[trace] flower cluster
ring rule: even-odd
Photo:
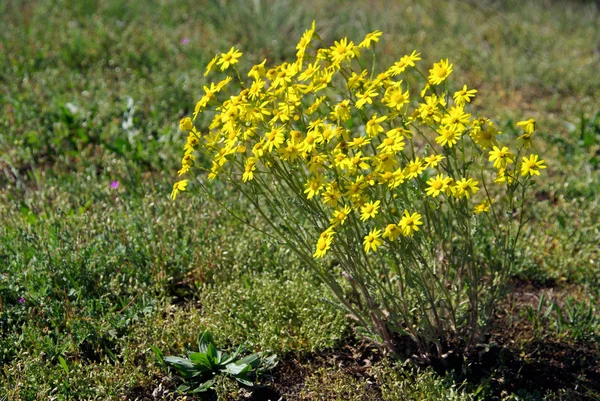
[[[474,115],[467,109],[480,92],[465,85],[452,92],[448,80],[455,66],[446,58],[434,63],[427,74],[420,69],[421,53],[414,51],[401,57],[389,67],[375,72],[375,48],[383,34],[378,31],[370,33],[357,45],[346,37],[325,47],[312,24],[296,47],[296,60],[269,67],[266,60],[253,66],[243,75],[237,67],[242,53],[234,48],[213,58],[206,68],[205,76],[218,69],[227,76],[204,87],[204,94],[195,106],[193,116],[181,120],[180,129],[188,133],[179,176],[188,175],[193,167],[206,168],[210,180],[220,178],[231,183],[249,198],[262,197],[278,213],[287,231],[281,235],[296,252],[319,259],[332,252],[354,277],[387,277],[392,283],[400,268],[392,274],[387,266],[409,264],[434,271],[429,264],[437,263],[440,248],[453,241],[449,233],[463,236],[465,247],[472,247],[473,229],[469,220],[480,216],[500,226],[501,207],[514,207],[516,188],[526,188],[545,166],[536,154],[523,154],[530,146],[536,127],[533,119],[517,123],[523,132],[514,145],[500,144],[501,132],[489,118]],[[373,275],[371,257],[383,247],[387,248],[377,274]],[[473,249],[464,249],[466,257],[443,263],[471,264]],[[186,189],[188,179],[175,182],[171,197]],[[315,234],[308,234],[293,225],[311,226]],[[373,325],[380,327],[381,316],[372,315]],[[426,315],[438,304],[433,298]],[[203,116],[201,128],[196,127],[198,116]],[[457,291],[470,287],[456,284]],[[366,68],[369,53],[372,69]],[[511,245],[505,240],[506,252]]]
[[[286,62],[268,69],[265,61],[252,67],[247,74],[248,81],[242,79],[236,66],[242,53],[232,47],[229,52],[214,57],[207,67],[206,75],[217,65],[221,71],[233,70],[241,90],[217,100],[220,94],[233,80],[232,76],[204,87],[205,94],[196,105],[193,118],[210,109],[213,116],[206,133],[200,134],[189,116],[180,122],[180,129],[189,132],[179,176],[187,173],[195,162],[194,152],[199,148],[213,160],[209,178],[215,179],[229,163],[241,167],[240,179],[244,182],[253,181],[259,170],[277,174],[277,166],[287,166],[288,172],[304,180],[304,194],[308,200],[319,200],[330,215],[330,224],[316,242],[315,258],[324,256],[335,236],[335,227],[344,223],[349,213],[359,213],[361,221],[375,219],[380,207],[397,208],[395,193],[401,185],[412,185],[431,198],[446,197],[470,199],[480,191],[479,180],[462,172],[450,158],[457,155],[455,149],[470,146],[472,151],[487,154],[497,172],[496,183],[515,179],[509,168],[514,162],[514,154],[508,147],[499,145],[497,136],[501,133],[488,118],[472,116],[465,108],[477,94],[477,90],[464,87],[450,95],[445,82],[454,69],[448,59],[433,63],[419,97],[411,97],[409,82],[397,78],[413,70],[419,74],[416,63],[421,60],[421,54],[413,51],[377,75],[362,68],[357,60],[365,50],[377,44],[382,32],[370,32],[358,46],[345,37],[330,47],[317,48],[310,60],[307,51],[315,34],[314,25],[302,37],[297,47],[297,59],[292,63]],[[418,229],[422,216],[418,211],[404,210],[404,216],[396,221],[382,221],[382,226],[371,230],[363,237],[366,252],[376,251],[383,243],[381,237],[393,242],[399,235],[412,236]],[[534,153],[521,162],[521,175],[538,175],[544,164]],[[517,123],[526,131],[520,139],[527,146],[535,129],[535,120]],[[492,199],[487,197],[473,207],[475,213],[490,211]],[[412,138],[418,134],[429,147],[419,153]],[[172,197],[186,189],[187,179],[174,184]]]

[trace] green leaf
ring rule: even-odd
[[[256,353],[247,356],[235,362],[238,364],[247,364],[253,367],[259,366],[260,362],[260,354]]]
[[[178,357],[169,356],[164,358],[165,361],[170,364],[185,378],[191,378],[197,376],[202,372],[196,368],[196,367],[190,360]]]
[[[203,334],[199,337],[198,344],[198,348],[200,352],[205,353],[206,353],[209,345],[214,343],[214,340],[212,334],[207,330],[203,332]]]
[[[211,358],[205,353],[200,352],[190,353],[189,357],[191,361],[194,365],[197,365],[204,368],[204,370],[211,370],[214,368],[214,364]]]
[[[59,363],[60,365],[67,375],[71,374],[70,373],[69,368],[65,359],[60,355],[58,357]]]
[[[150,347],[151,350],[154,354],[158,363],[161,367],[165,368],[167,367],[166,363],[164,359],[164,356],[161,350],[158,348],[152,345]]]
[[[244,385],[251,387],[254,385],[253,383],[248,376],[244,375],[242,376],[237,376],[235,377],[237,381]]]
[[[211,365],[217,365],[219,364],[218,357],[217,349],[213,343],[210,343],[207,348],[206,355],[209,359],[211,361]]]
[[[207,391],[213,388],[215,381],[214,379],[211,379],[200,384],[197,388],[190,392],[193,393],[202,393]]]
[[[243,363],[237,364],[239,363],[231,363],[226,366],[224,370],[222,370],[223,372],[236,376],[242,373],[250,371],[252,368],[252,366],[248,364]]]

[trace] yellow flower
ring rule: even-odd
[[[305,31],[296,47],[297,51],[296,56],[299,60],[302,60],[305,52],[311,40],[315,30],[315,21],[313,21],[311,29]]]
[[[477,187],[478,181],[472,179],[472,178],[467,179],[463,178],[455,182],[455,184],[452,188],[453,197],[460,198],[464,196],[469,199],[471,194],[475,194],[479,191],[479,187]]]
[[[251,69],[248,73],[248,77],[250,77],[257,81],[262,77],[265,76],[266,72],[265,65],[267,60],[266,59],[261,63],[253,66]]]
[[[420,230],[418,226],[424,224],[421,220],[422,216],[418,213],[414,213],[410,214],[406,209],[404,215],[401,219],[399,225],[402,230],[403,236],[412,236],[416,232]]]
[[[418,157],[414,160],[409,162],[408,164],[405,168],[403,172],[405,178],[410,180],[411,179],[415,178],[421,174],[425,169],[426,168],[422,160]]]
[[[274,128],[269,132],[265,134],[264,141],[264,148],[269,152],[271,152],[274,146],[277,150],[285,140],[283,132],[283,128],[279,127],[280,128]]]
[[[339,41],[335,41],[333,46],[330,47],[330,53],[332,60],[334,64],[339,64],[343,61],[355,57],[354,46],[354,42],[350,41],[349,43],[347,38],[344,38]]]
[[[281,155],[281,159],[286,161],[288,160],[292,162],[297,158],[300,154],[298,147],[292,140],[288,140],[286,143],[287,146],[279,149],[278,151]]]
[[[313,255],[314,258],[320,258],[324,256],[330,248],[332,243],[335,232],[333,231],[333,227],[329,227],[328,229],[321,233],[318,241],[317,242],[315,253]]]
[[[190,117],[186,117],[181,120],[180,121],[180,130],[186,132],[184,131],[188,131],[192,130],[193,126],[193,125],[192,121]]]
[[[501,183],[508,182],[508,184],[512,184],[514,180],[514,179],[511,175],[507,173],[505,168],[501,168],[499,169],[498,170],[497,175],[494,181],[494,182],[499,184]]]
[[[381,235],[381,231],[382,230],[374,229],[370,231],[368,235],[364,237],[364,243],[363,241],[365,253],[366,251],[368,254],[371,250],[375,252],[379,246],[381,246],[384,242],[380,239]]]
[[[469,103],[478,91],[475,89],[468,90],[467,85],[464,85],[462,89],[462,90],[455,92],[453,96],[454,101],[457,106],[462,106],[466,103]]]
[[[173,188],[171,194],[171,200],[175,200],[178,193],[186,190],[187,184],[188,184],[188,180],[183,180],[176,182],[173,186]]]
[[[256,168],[256,165],[257,159],[253,157],[250,157],[246,160],[244,168],[245,166],[244,172],[242,178],[243,182],[251,181],[254,177],[254,172]]]
[[[351,212],[351,208],[348,206],[344,206],[343,208],[339,208],[334,211],[333,216],[330,220],[330,224],[334,225],[335,226],[339,224],[343,225],[345,222],[348,216]]]
[[[319,176],[318,176],[308,180],[310,181],[305,184],[306,190],[303,192],[307,194],[307,199],[311,199],[312,198],[320,193],[323,187],[323,178]]]
[[[355,73],[357,72],[352,72],[352,73],[349,79],[348,77],[347,84],[347,88],[350,89],[354,89],[358,87],[361,83],[365,82],[365,80],[369,72],[365,69],[366,70],[362,70],[360,74]]]
[[[523,161],[521,165],[521,175],[524,176],[528,175],[532,176],[536,175],[540,175],[540,169],[546,169],[546,166],[544,164],[544,160],[538,160],[539,156],[534,154],[530,154],[529,158],[523,156]]]
[[[447,146],[450,148],[457,143],[457,142],[461,137],[462,132],[459,129],[458,125],[445,125],[440,128],[437,132],[439,136],[435,138],[435,141],[442,146]]]
[[[363,108],[365,104],[372,104],[373,102],[372,98],[377,97],[379,94],[374,91],[373,89],[369,89],[363,93],[357,93],[356,96],[358,100],[355,105],[357,109],[362,109],[362,106]]]
[[[468,124],[471,115],[464,112],[464,108],[461,106],[454,106],[449,109],[447,115],[446,113],[442,119],[442,124],[455,125],[461,125]]]
[[[474,206],[474,213],[477,214],[478,214],[490,211],[491,205],[491,203],[487,199],[482,202]]]
[[[374,43],[378,42],[380,37],[383,33],[378,30],[375,31],[367,34],[364,39],[358,46],[361,47],[366,48],[370,48],[371,44]]]
[[[433,67],[429,71],[430,74],[428,78],[429,83],[433,85],[439,85],[452,73],[452,69],[453,65],[449,63],[448,59],[442,60],[438,63],[434,63]]]
[[[408,90],[403,92],[401,87],[390,87],[385,93],[383,100],[387,107],[398,110],[401,110],[404,105],[408,103],[410,98]]]
[[[445,156],[441,155],[432,154],[432,155],[425,157],[424,160],[426,163],[426,167],[429,168],[435,168],[439,163],[440,162],[445,159]]]
[[[495,136],[502,133],[494,128],[493,122],[489,122],[488,126],[484,130],[482,127],[475,125],[471,132],[471,136],[475,143],[485,149],[489,148],[493,146],[499,146]]]
[[[442,192],[445,192],[448,187],[450,182],[451,182],[451,178],[445,176],[441,174],[433,178],[433,177],[427,182],[428,186],[425,193],[429,196],[436,197]]]
[[[512,164],[514,160],[512,158],[515,156],[510,152],[508,147],[504,147],[500,150],[496,145],[492,148],[494,149],[489,152],[489,161],[494,161],[494,167],[499,169],[500,168],[506,168],[507,164]]]
[[[342,197],[342,194],[339,188],[339,186],[336,182],[332,182],[327,185],[326,191],[322,194],[323,199],[323,203],[328,206],[333,208],[337,207],[338,204]],[[317,164],[314,157],[312,161],[314,163],[313,166],[316,166]]]
[[[387,238],[391,241],[393,241],[398,238],[402,231],[398,225],[391,223],[393,224],[388,224],[385,229],[383,234],[383,238]]]
[[[234,64],[238,63],[239,59],[243,54],[237,50],[233,47],[226,53],[221,53],[220,58],[217,63],[220,67],[221,71],[224,71]]]
[[[317,242],[315,253],[313,255],[314,258],[320,258],[324,256],[330,248],[332,241],[332,237],[320,237],[318,241]]]
[[[342,101],[336,105],[331,113],[332,120],[339,122],[343,122],[347,121],[350,117],[350,101],[347,99]]]
[[[391,136],[389,135],[391,131],[386,134],[387,135],[385,139],[383,139],[377,149],[381,149],[382,152],[387,153],[395,153],[399,152],[403,150],[405,145],[404,139],[399,135],[392,134]]]
[[[371,137],[375,136],[379,133],[384,131],[383,127],[379,124],[387,119],[387,117],[383,116],[379,118],[377,118],[377,114],[374,114],[370,120],[366,123],[365,128],[366,133]]]
[[[321,66],[317,64],[319,62],[315,62],[311,64],[308,64],[305,70],[298,76],[298,80],[303,81],[305,81],[313,77],[319,70]]]
[[[411,55],[404,55],[401,59],[388,69],[387,74],[390,76],[394,76],[403,73],[407,67],[415,67],[415,61],[421,60],[420,53],[416,53],[416,51],[412,51]]]
[[[534,119],[531,119],[523,121],[517,122],[517,126],[523,128],[526,133],[531,134],[535,131],[536,127],[536,124]]]
[[[380,201],[378,200],[374,202],[369,202],[362,206],[361,209],[361,215],[360,219],[361,221],[365,221],[371,218],[373,218],[378,214],[380,205]]]
[[[260,93],[264,87],[265,83],[266,82],[260,79],[256,79],[252,84],[248,92],[249,97],[253,100],[258,97]]]
[[[208,64],[204,73],[205,78],[210,72],[211,72],[214,67],[214,66],[218,59],[218,55],[215,55],[211,61]]]

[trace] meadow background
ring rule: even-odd
[[[396,400],[401,399],[600,399],[600,303],[600,208],[600,12],[595,1],[326,1],[204,1],[148,0],[140,3],[121,0],[0,1],[0,400],[129,399],[177,398],[174,382],[157,363],[149,348],[152,344],[167,354],[182,354],[206,327],[224,348],[246,342],[251,349],[276,351],[282,361],[272,378],[264,379],[275,395],[290,399]],[[473,109],[493,118],[505,133],[516,134],[515,121],[535,117],[538,127],[536,146],[549,167],[538,181],[537,204],[523,240],[514,288],[501,313],[503,340],[513,356],[477,379],[440,377],[430,370],[403,369],[382,358],[354,337],[352,326],[330,299],[329,293],[292,253],[274,246],[257,232],[245,228],[210,201],[183,193],[174,203],[168,198],[186,136],[178,130],[179,118],[190,115],[206,81],[203,68],[214,55],[235,46],[244,53],[241,64],[248,67],[267,58],[269,64],[294,57],[296,42],[314,19],[325,43],[347,36],[356,42],[377,28],[385,33],[378,47],[381,63],[388,64],[415,49],[423,53],[423,67],[447,57],[454,63],[453,80],[480,90]],[[221,399],[236,399],[237,386],[224,380],[218,389]],[[214,184],[214,195],[230,199],[238,196],[229,188]],[[529,380],[530,375],[550,375],[548,380]],[[525,366],[524,373],[514,373],[513,366]],[[243,198],[235,206],[244,210]]]

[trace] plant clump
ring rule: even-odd
[[[358,45],[346,37],[326,47],[312,25],[297,44],[296,60],[269,67],[264,60],[244,74],[238,69],[241,53],[234,48],[212,59],[204,75],[219,73],[226,76],[206,86],[192,116],[181,119],[180,129],[188,133],[179,176],[187,176],[174,184],[171,198],[186,190],[189,178],[196,179],[193,187],[210,197],[209,182],[218,179],[230,184],[253,204],[247,215],[236,215],[239,220],[251,226],[254,214],[262,217],[270,226],[268,234],[277,245],[291,249],[326,283],[361,333],[391,353],[401,353],[398,339],[408,337],[416,347],[413,357],[426,362],[441,357],[450,349],[471,350],[483,337],[514,262],[528,199],[526,193],[546,166],[537,154],[529,152],[536,127],[533,118],[517,123],[524,133],[518,138],[508,138],[491,119],[471,113],[468,108],[480,92],[465,85],[454,87],[449,81],[455,66],[446,58],[423,70],[421,53],[412,51],[384,69],[377,68],[376,47],[383,34],[379,31],[371,32]],[[225,210],[232,210],[224,203],[215,199]]]

